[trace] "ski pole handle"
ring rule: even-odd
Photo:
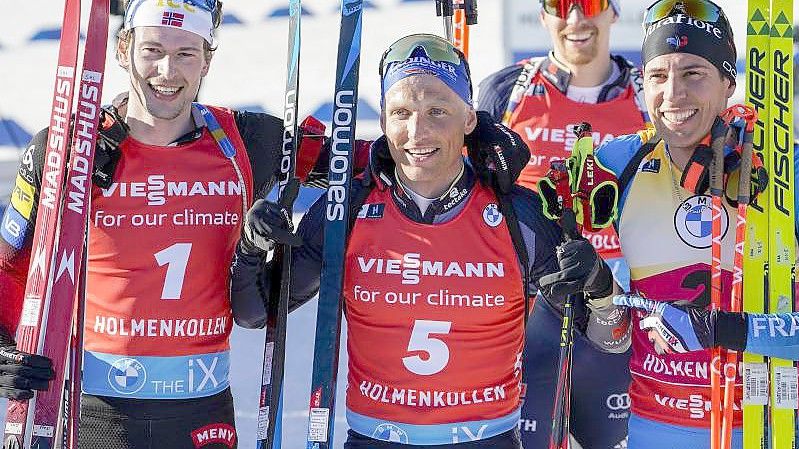
[[[564,204],[563,214],[561,220],[561,224],[563,235],[565,241],[570,241],[578,239],[581,237],[576,220],[576,214],[571,206],[568,207]]]
[[[453,16],[454,12],[453,0],[436,0],[436,15],[439,17],[449,17]]]
[[[291,212],[293,208],[293,205],[298,195],[299,191],[300,184],[298,178],[294,177],[291,177],[284,187],[278,200],[278,204],[284,208]]]
[[[751,185],[752,167],[753,163],[752,159],[753,151],[753,132],[745,132],[742,148],[739,181],[739,185],[738,200],[739,204],[749,204],[751,197]]]
[[[464,7],[464,11],[466,18],[466,25],[477,25],[477,18],[478,14],[477,9],[477,0],[465,0]]]
[[[711,195],[721,195],[723,188],[724,145],[726,141],[727,135],[729,128],[722,118],[716,117],[711,130],[711,146],[713,157],[710,173],[710,187]]]
[[[453,0],[436,0],[436,12],[437,16],[442,17],[444,26],[446,39],[450,42],[454,42],[453,16],[454,14],[454,5]]]

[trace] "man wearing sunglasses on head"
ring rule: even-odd
[[[617,0],[541,0],[540,21],[550,34],[552,49],[548,55],[521,61],[490,76],[480,84],[478,108],[487,111],[520,134],[531,150],[531,160],[520,176],[519,183],[532,189],[550,167],[550,160],[568,158],[575,139],[572,126],[584,121],[591,122],[597,144],[641,129],[648,120],[641,92],[642,77],[640,70],[622,56],[610,54],[610,30],[619,17],[621,2]],[[629,409],[627,356],[603,353],[578,330],[575,335],[571,432],[576,441],[586,448],[611,449],[625,439],[627,431],[626,421]],[[523,441],[530,447],[541,447],[548,443],[555,386],[557,378],[551,367],[557,364],[562,305],[538,301],[528,329],[526,349],[526,394],[521,424]],[[599,232],[585,235],[609,265],[622,286],[626,287],[629,280],[628,268],[622,256],[614,227],[609,227]],[[601,380],[595,375],[601,371]]]
[[[710,146],[711,130],[733,94],[736,82],[736,51],[731,27],[721,7],[707,0],[661,0],[648,7],[644,20],[645,38],[642,47],[645,100],[655,128],[612,140],[597,150],[596,157],[622,180],[617,228],[623,252],[631,271],[631,290],[653,301],[678,302],[705,310],[711,302],[711,198],[708,190],[709,168],[714,153]],[[646,311],[634,310],[631,317],[632,344],[630,393],[632,408],[629,423],[629,448],[636,449],[710,448],[711,351],[707,350],[682,354],[669,353],[650,343],[647,329],[657,322],[657,316],[647,318]],[[723,199],[721,276],[722,286],[722,310],[729,307],[735,237],[736,206],[730,191],[737,192],[737,177],[751,175],[739,173],[740,155],[726,147],[724,166],[727,196]],[[742,448],[740,407],[734,413],[732,448]],[[679,309],[666,307],[656,309],[668,320],[679,314]],[[737,381],[735,404],[741,405],[740,376]],[[759,177],[754,177],[754,193],[764,187]],[[646,305],[623,300],[622,296],[616,301],[622,305]]]
[[[214,33],[221,20],[221,2],[214,0],[129,0],[115,51],[118,63],[128,74],[130,88],[103,111],[96,152],[88,236],[84,359],[79,447],[115,449],[174,448],[233,448],[237,444],[232,397],[229,386],[229,338],[233,322],[228,274],[245,214],[257,192],[268,190],[280,172],[283,121],[276,116],[243,112],[192,103],[209,68],[215,49]],[[52,372],[49,359],[16,351],[12,337],[18,323],[32,244],[48,130],[37,133],[23,156],[15,189],[31,194],[16,198],[6,210],[3,223],[13,223],[20,232],[12,233],[4,225],[0,245],[3,263],[0,279],[0,395],[19,400],[29,399],[35,390],[46,389]],[[320,134],[324,130],[310,127],[305,134]],[[218,437],[208,442],[209,431]],[[234,150],[225,154],[223,145]]]
[[[253,260],[259,270],[262,253],[254,256],[239,245],[245,214],[257,195],[264,195],[277,179],[283,154],[283,120],[277,117],[192,103],[213,59],[215,30],[221,19],[221,3],[215,0],[130,0],[117,44],[117,61],[129,76],[129,90],[104,111],[95,159],[88,237],[85,341],[79,447],[89,449],[135,449],[157,447],[183,449],[235,447],[234,410],[229,384],[229,338],[233,322],[252,327],[250,310],[264,307],[260,295],[229,289],[231,260]],[[48,132],[38,132],[22,159],[12,204],[6,209],[0,251],[0,396],[21,400],[30,398],[35,390],[46,390],[53,371],[49,359],[16,351],[13,336],[18,323],[29,262]],[[323,125],[307,119],[303,124],[297,171],[304,183],[323,183],[328,168]],[[494,151],[494,138],[505,139],[503,132],[474,134],[495,155],[512,156]],[[355,166],[362,170],[368,160],[368,145],[358,145]],[[487,170],[502,177],[500,163]]]
[[[521,358],[529,293],[538,290],[557,300],[577,290],[605,300],[616,289],[609,269],[585,240],[577,240],[555,256],[562,232],[543,215],[541,202],[533,192],[513,184],[530,153],[517,134],[473,110],[470,75],[464,56],[443,38],[419,33],[400,39],[386,51],[380,65],[382,93],[381,123],[384,135],[372,144],[368,172],[352,184],[352,218],[347,248],[343,294],[348,347],[347,417],[350,429],[345,449],[397,449],[407,447],[521,449],[519,437]],[[303,243],[293,250],[291,310],[312,299],[319,290],[325,202],[322,197],[303,218],[297,232]],[[263,201],[256,203],[244,229],[250,245],[269,250],[275,241],[292,244],[279,208]],[[495,134],[506,137],[495,145],[521,160],[510,177],[482,176],[484,165],[508,163],[497,159],[474,136]],[[232,288],[252,291],[254,296],[268,290],[269,277],[234,275]],[[612,330],[602,319],[589,324],[589,333],[599,341],[609,341]]]

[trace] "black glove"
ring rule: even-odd
[[[543,276],[539,280],[540,289],[546,297],[552,299],[565,297],[566,295],[585,292],[587,296],[594,298],[601,298],[609,296],[613,291],[613,277],[610,270],[597,254],[590,242],[583,238],[579,238],[563,242],[557,249],[557,255],[560,271]]]
[[[0,397],[16,400],[27,400],[33,397],[33,390],[43,391],[48,389],[50,380],[54,377],[51,360],[42,356],[18,351],[13,340],[7,332],[0,325]]]
[[[738,207],[738,185],[740,177],[740,154],[734,151],[725,157],[725,173],[727,176],[725,187],[725,197],[728,203],[733,207]],[[753,164],[751,169],[750,184],[750,202],[754,203],[759,194],[765,191],[768,187],[769,176],[767,170],[760,164]],[[758,157],[753,154],[753,160]]]
[[[299,187],[297,182],[290,182],[285,189],[279,203],[275,203],[262,199],[256,201],[247,213],[246,219],[242,229],[241,248],[248,255],[262,255],[273,249],[276,243],[293,246],[298,246],[302,245],[302,239],[297,235],[293,233],[294,227],[287,205],[292,204],[297,194]]]
[[[494,120],[488,112],[482,111],[477,111],[477,124],[472,133],[466,135],[464,143],[467,147],[469,158],[478,176],[483,184],[494,187],[502,193],[508,194],[531,157],[530,150],[518,134]]]
[[[113,177],[116,167],[121,155],[120,144],[128,135],[129,129],[127,125],[119,115],[116,107],[110,106],[109,108],[101,110],[100,121],[94,160],[94,167],[92,178],[94,184],[101,188],[106,189],[110,187],[113,181]]]

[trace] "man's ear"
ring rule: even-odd
[[[129,62],[128,53],[129,47],[132,43],[130,38],[125,42],[120,39],[117,40],[116,53],[116,58],[119,66],[126,70],[127,70],[129,66]]]
[[[205,77],[207,74],[210,68],[210,64],[212,60],[213,56],[213,52],[208,52],[208,56],[206,60],[205,58],[204,66],[201,72],[201,77]]]
[[[381,108],[380,119],[379,118],[380,124],[381,129],[383,133],[384,135],[386,131],[386,128],[385,123],[386,125],[385,107]]]
[[[473,107],[468,107],[468,110],[466,111],[465,124],[464,134],[468,135],[472,133],[477,125],[477,117],[476,112]]]
[[[725,80],[727,80],[728,84],[728,86],[726,90],[726,98],[728,99],[732,97],[735,92],[736,88],[736,84],[732,82],[726,77],[725,76]]]

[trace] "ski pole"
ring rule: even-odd
[[[558,376],[555,393],[555,401],[553,409],[549,449],[567,449],[569,440],[569,428],[573,334],[573,313],[574,295],[568,295],[565,301],[564,306],[558,362]],[[574,188],[571,184],[567,165],[564,161],[552,162],[552,168],[555,173],[554,181],[558,200],[562,205],[561,225],[565,242],[578,239],[580,235],[574,210]],[[587,123],[582,123],[575,130],[578,140],[574,147],[583,144],[593,145],[591,126]],[[587,138],[590,142],[580,141]]]
[[[70,370],[69,401],[64,397],[63,403],[68,405],[69,413],[66,407],[62,407],[64,415],[63,422],[64,432],[68,432],[67,437],[67,448],[72,449],[78,449],[80,406],[82,388],[83,342],[83,331],[85,323],[85,308],[87,268],[87,252],[85,247],[81,265],[81,279],[75,303],[72,337],[70,340],[71,362]]]
[[[722,286],[721,279],[722,209],[724,152],[724,145],[727,132],[727,126],[721,118],[717,117],[711,129],[711,145],[713,156],[710,173],[710,190],[712,201],[712,225],[711,234],[712,238],[711,253],[711,309],[716,311],[721,309]],[[720,367],[722,356],[720,347],[714,347],[712,351],[710,375],[711,375],[711,449],[720,449],[721,437],[721,378]]]
[[[456,0],[454,15],[454,33],[453,42],[454,46],[463,52],[466,57],[468,57],[469,51],[469,26],[477,24],[477,0]]]
[[[445,31],[445,36],[448,41],[452,42],[454,41],[453,24],[454,7],[453,0],[436,0],[436,15],[442,18]]]
[[[757,117],[755,110],[750,107],[735,104],[721,115],[729,125],[736,119],[745,121],[746,126],[743,132],[742,143],[739,147],[741,159],[739,171],[739,179],[737,203],[736,234],[730,312],[742,312],[743,272],[744,248],[746,240],[746,218],[750,195],[754,128]],[[737,375],[738,352],[728,349],[723,371],[724,375],[724,390],[723,413],[721,440],[722,449],[731,449],[735,392],[735,382]]]
[[[277,449],[281,447],[280,435],[275,434],[282,418],[278,404],[283,386],[287,319],[291,285],[291,248],[286,245],[277,245],[273,258],[269,296],[270,300],[267,306],[266,331],[262,375],[261,393],[259,399],[257,439],[256,448],[261,449]],[[301,0],[289,0],[288,66],[284,102],[284,127],[280,177],[278,183],[279,203],[292,216],[293,205],[299,190],[299,182],[296,177],[297,123],[297,113],[299,78]]]

